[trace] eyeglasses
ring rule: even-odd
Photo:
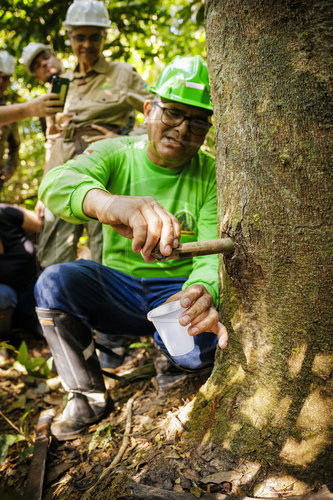
[[[162,114],[161,119],[162,123],[168,126],[173,127],[177,127],[186,120],[188,122],[189,130],[195,135],[200,136],[204,136],[208,132],[212,125],[212,124],[205,120],[201,120],[197,118],[191,118],[186,116],[180,111],[174,108],[163,107],[155,102],[154,104],[162,110]]]
[[[81,43],[83,43],[89,40],[89,42],[94,43],[100,43],[105,37],[105,35],[97,34],[93,34],[89,36],[87,36],[83,34],[79,34],[75,35],[71,35],[71,39],[72,37],[76,42]]]

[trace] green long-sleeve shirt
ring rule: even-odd
[[[211,156],[201,151],[182,168],[173,170],[159,166],[151,162],[146,153],[147,136],[101,140],[89,146],[83,154],[61,166],[53,169],[45,176],[40,187],[39,197],[54,214],[72,223],[81,223],[92,219],[85,215],[82,208],[84,199],[90,189],[101,189],[118,195],[137,196],[152,196],[163,206],[177,217],[181,226],[181,243],[189,241],[198,241],[217,238],[217,216],[215,162]],[[131,241],[118,234],[112,227],[103,225],[103,264],[137,278],[187,278],[184,288],[196,283],[202,283],[213,296],[216,304],[218,297],[218,260],[216,255],[196,257],[192,259],[174,260],[162,262],[146,263],[141,255],[132,251]]]

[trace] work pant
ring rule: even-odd
[[[39,237],[38,252],[38,259],[43,269],[53,264],[75,261],[77,258],[77,246],[85,226],[89,237],[89,244],[92,260],[98,262],[102,262],[102,226],[100,222],[96,221],[90,221],[85,224],[72,224],[61,219],[52,214],[48,209],[46,209],[43,227]]]
[[[95,262],[86,260],[79,260],[74,262],[53,265],[47,268],[38,279],[35,289],[36,304],[39,308],[61,310],[80,319],[90,329],[95,329],[111,336],[131,336],[135,337],[154,335],[154,340],[163,351],[167,353],[165,346],[152,324],[147,319],[147,312],[163,303],[167,298],[181,290],[185,279],[159,278],[148,278],[138,279]],[[186,369],[195,370],[213,363],[217,339],[214,333],[202,333],[194,337],[195,348],[183,356],[171,357],[175,364]]]
[[[41,328],[35,311],[34,288],[34,281],[24,287],[15,287],[0,283],[0,312],[9,309],[14,309],[12,322],[13,326],[25,328],[27,330],[36,333],[41,334]]]

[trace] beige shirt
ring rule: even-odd
[[[146,83],[130,64],[108,61],[101,55],[95,65],[87,74],[81,75],[77,70],[61,75],[71,80],[63,112],[57,114],[54,120],[48,120],[47,136],[48,140],[47,148],[49,149],[45,168],[45,172],[56,166],[64,163],[76,155],[73,143],[64,141],[59,135],[64,128],[74,126],[78,128],[89,126],[93,124],[108,125],[115,125],[121,128],[127,124],[130,114],[133,109],[143,112],[143,103],[151,97]],[[95,135],[99,135],[98,130]]]

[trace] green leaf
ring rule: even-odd
[[[14,351],[16,351],[15,347],[10,344],[9,343],[5,341],[1,341],[0,344],[0,350],[4,349],[8,349]]]
[[[19,435],[4,434],[0,434],[0,464],[2,464],[8,455],[8,451],[9,447],[13,445],[15,443],[21,441],[25,439],[24,437],[18,434]]]
[[[17,361],[21,363],[25,368],[28,361],[28,349],[26,344],[25,341],[23,341],[20,346],[18,352]]]
[[[14,410],[15,409],[25,409],[26,405],[26,396],[24,395],[22,395],[17,399],[8,407],[7,411],[8,413]]]
[[[97,446],[101,444],[105,441],[107,437],[111,436],[111,435],[113,428],[110,423],[103,423],[98,426],[93,435],[88,448],[88,453],[90,454]],[[107,430],[106,435],[97,445],[97,440],[100,434],[100,433],[105,430]]]
[[[27,457],[33,454],[34,447],[32,446],[28,446],[28,447],[23,450],[23,451],[19,456],[19,458],[17,464],[19,464],[26,460]]]

